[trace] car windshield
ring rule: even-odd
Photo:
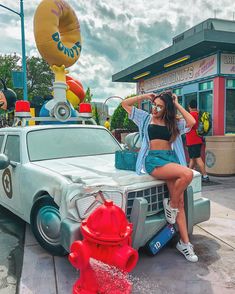
[[[116,141],[106,129],[92,128],[87,127],[85,128],[57,128],[38,130],[30,131],[27,135],[27,140],[28,152],[30,161],[34,161],[55,159],[73,157],[87,156],[96,155],[109,154],[113,153],[117,150],[120,150],[120,146]]]

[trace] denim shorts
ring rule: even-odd
[[[179,160],[174,150],[150,150],[148,154],[145,159],[145,168],[148,174],[151,174],[156,167],[160,167],[170,163],[175,163],[180,164]]]

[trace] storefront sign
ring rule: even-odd
[[[139,82],[138,89],[144,90],[145,92],[148,91],[171,87],[177,85],[196,80],[206,77],[214,75],[217,73],[217,54],[211,56],[189,64],[168,72],[147,80]]]
[[[235,72],[235,54],[221,54],[221,74],[233,74],[234,76]]]

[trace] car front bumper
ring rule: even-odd
[[[152,216],[147,216],[148,203],[146,199],[142,198],[136,198],[134,201],[132,210],[130,220],[133,224],[133,246],[136,250],[143,246],[167,224],[166,219],[165,221],[164,211]],[[201,197],[197,197],[197,199],[194,199],[193,190],[190,185],[184,194],[184,204],[187,223],[188,233],[191,234],[193,230],[193,226],[210,218],[210,202],[208,199]]]
[[[148,204],[147,200],[143,197],[139,197],[134,200],[133,206],[130,217],[130,220],[133,225],[133,232],[132,236],[133,246],[137,250],[144,245],[166,225],[166,221],[163,210],[156,214],[151,216],[147,216]],[[194,225],[207,220],[210,218],[210,201],[207,199],[200,196],[194,199],[193,191],[190,185],[184,194],[185,210],[187,222],[188,232],[192,233]],[[61,245],[69,252],[72,243],[77,240],[82,240],[82,235],[80,231],[80,227],[81,223],[71,219],[67,218],[62,221],[61,226]]]

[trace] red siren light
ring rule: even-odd
[[[30,114],[30,105],[29,101],[18,100],[17,102],[16,100],[15,107],[15,116],[22,117],[28,117],[32,116]]]
[[[79,108],[79,114],[82,116],[87,117],[91,117],[92,115],[92,107],[90,103],[80,103]]]

